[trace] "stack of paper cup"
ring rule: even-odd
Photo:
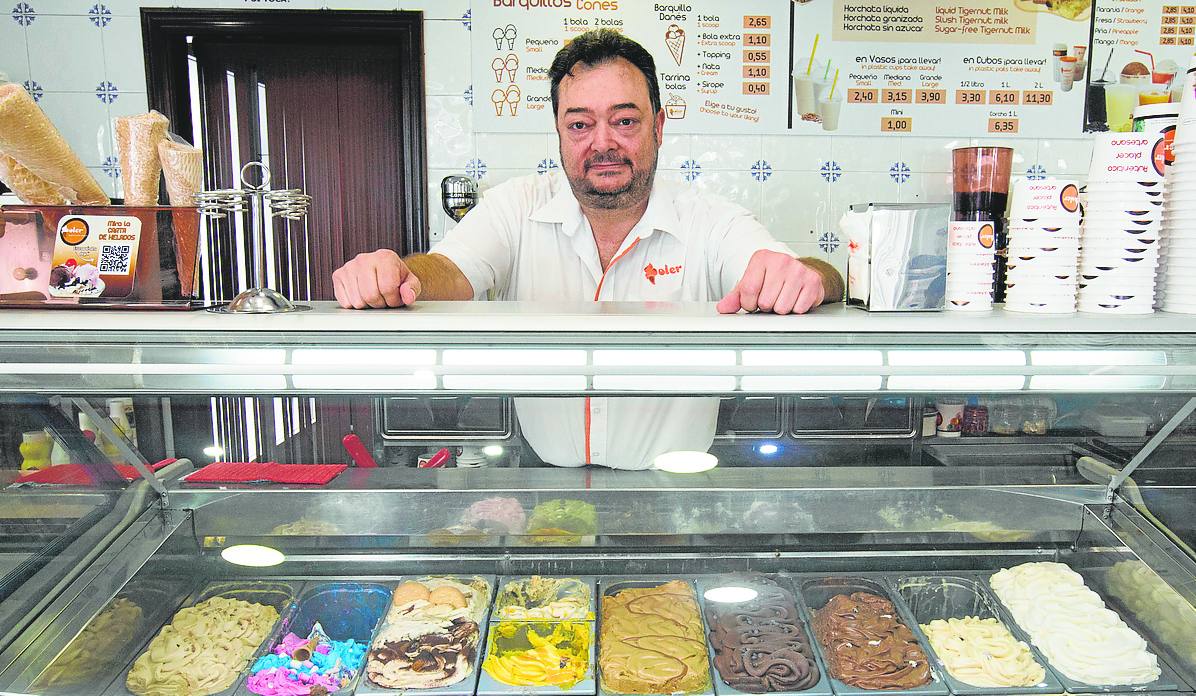
[[[1166,312],[1196,314],[1196,91],[1193,87],[1193,76],[1196,72],[1196,57],[1194,57],[1183,94],[1179,121],[1172,146],[1174,161],[1167,169],[1162,218],[1162,258],[1159,277],[1159,295],[1156,306]]]
[[[1139,133],[1097,133],[1095,139],[1089,182],[1081,199],[1084,209],[1079,287],[1079,310],[1085,312],[1121,314],[1145,314],[1154,312],[1156,272],[1159,264],[1164,162],[1155,156],[1156,136]]]
[[[1021,179],[1014,183],[1009,218],[1005,309],[1013,311],[1043,313],[1073,313],[1076,307],[1077,269],[1079,253],[1081,214],[1077,181],[1060,179],[1033,180]]]
[[[995,229],[992,222],[980,221],[951,221],[948,227],[948,241],[946,299],[946,309],[957,311],[987,311],[992,309],[996,258],[995,253]]]

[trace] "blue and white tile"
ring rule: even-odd
[[[539,162],[550,155],[547,136],[539,134],[478,133],[476,137],[477,156],[493,167],[499,169],[522,169],[535,171]]]
[[[1040,164],[1053,176],[1086,176],[1089,171],[1091,160],[1093,142],[1091,138],[1081,139],[1052,139],[1039,141],[1036,161]]]
[[[39,15],[38,20],[26,29],[29,52],[31,78],[40,83],[47,92],[86,92],[93,95],[97,85],[106,80],[104,61],[99,58],[103,53],[101,30],[92,24],[86,15],[73,16]],[[63,50],[63,40],[68,36],[71,50]]]
[[[0,73],[4,73],[9,81],[21,84],[30,79],[29,59],[26,45],[24,28],[14,23],[8,18],[0,16]]]
[[[427,150],[429,167],[436,168],[458,167],[476,155],[476,150],[472,125],[472,107],[457,96],[429,96],[426,100],[428,135]]]
[[[817,220],[826,207],[829,189],[828,184],[815,172],[775,171],[768,181],[761,184],[761,203],[758,218],[775,237],[785,242],[812,242]]]
[[[963,145],[960,140],[954,139],[919,137],[904,137],[897,139],[897,156],[908,165],[913,172],[950,172],[952,168],[952,149]]]
[[[119,198],[123,197],[123,193],[122,188],[123,186],[121,177],[112,177],[108,175],[102,167],[88,167],[89,171],[110,198]]]
[[[47,91],[39,104],[46,115],[61,133],[66,141],[78,155],[85,166],[100,167],[107,156],[113,154],[107,107],[90,93],[67,93]]]
[[[459,21],[433,20],[424,22],[425,73],[425,90],[427,94],[444,94],[461,95],[470,85],[470,34]],[[492,85],[494,77],[491,72],[487,81],[483,75],[478,80],[478,85]],[[489,95],[490,89],[483,92]]]
[[[418,10],[423,11],[425,19],[448,19],[459,20],[464,14],[470,10],[470,0],[400,0],[400,10]]]
[[[14,22],[16,26],[23,27],[29,26],[36,22],[39,16],[36,7],[28,2],[22,0],[15,3],[8,12],[9,18]]]
[[[752,177],[749,171],[735,171],[715,170],[704,174],[693,182],[694,189],[705,194],[713,194],[742,206],[758,217],[761,212],[761,184]]]
[[[776,135],[762,137],[762,156],[777,170],[806,171],[817,171],[823,162],[832,159],[832,138],[825,136]]]
[[[680,134],[670,135],[666,133],[663,137],[658,158],[658,169],[680,169],[683,163],[690,158],[690,152],[693,140],[693,136]]]
[[[722,135],[720,136],[702,136],[694,139],[691,146],[691,158],[699,162],[704,169],[731,170],[741,171],[749,169],[752,164],[761,158],[761,137],[753,135]]]
[[[898,137],[868,137],[837,137],[832,140],[832,157],[846,170],[857,172],[887,172],[893,161],[893,156],[898,150]]]
[[[101,33],[103,42],[106,79],[119,87],[122,92],[147,92],[142,37],[140,23],[136,17],[116,15]]]
[[[145,113],[149,110],[147,94],[143,92],[122,92],[117,100],[110,105],[108,110],[110,119],[119,116],[131,116]]]

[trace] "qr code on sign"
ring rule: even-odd
[[[129,272],[131,253],[132,249],[131,245],[106,245],[101,247],[98,269],[101,274],[125,274]]]

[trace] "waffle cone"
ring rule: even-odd
[[[55,187],[31,172],[11,157],[0,153],[0,178],[24,203],[32,205],[61,205],[67,202]]]
[[[171,206],[195,206],[194,197],[201,189],[203,182],[203,152],[198,148],[166,139],[158,143],[158,152]]]
[[[124,204],[134,206],[152,206],[158,204],[161,167],[158,150],[158,143],[165,139],[169,121],[166,117],[155,111],[135,116],[115,118],[115,133],[122,171]]]
[[[78,204],[105,205],[110,201],[98,183],[30,95],[19,84],[0,84],[0,151],[17,162],[26,170],[54,189],[69,202]]]

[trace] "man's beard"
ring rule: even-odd
[[[583,174],[579,177],[567,176],[574,194],[583,205],[593,208],[611,210],[633,207],[648,198],[656,170],[657,160],[655,153],[647,169],[636,169],[630,159],[611,153],[604,153],[593,157],[585,162]],[[598,190],[585,175],[593,164],[625,164],[632,169],[632,176],[625,185],[613,190]]]

